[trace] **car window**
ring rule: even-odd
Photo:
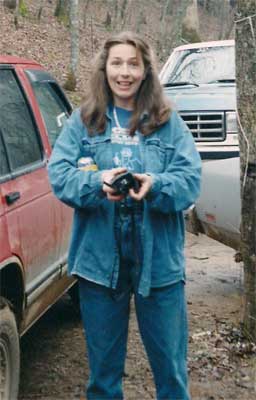
[[[9,172],[8,165],[8,163],[5,149],[3,139],[1,129],[0,132],[0,178],[5,175]]]
[[[8,70],[0,69],[0,127],[2,134],[2,139],[4,142],[11,171],[14,171],[25,166],[29,165],[42,159],[41,145],[38,139],[37,131],[28,106],[21,89],[11,69]]]
[[[68,115],[65,108],[61,102],[51,83],[43,82],[37,82],[33,84],[33,88],[46,126],[50,142],[53,147],[56,140],[62,128],[64,123],[67,119]]]
[[[64,124],[71,112],[71,106],[68,101],[60,87],[54,79],[48,72],[40,70],[27,70],[26,72],[31,84],[38,103],[40,108],[41,114],[45,123],[50,143],[53,147],[58,136],[61,131]]]

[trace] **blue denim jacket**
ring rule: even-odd
[[[79,108],[72,115],[67,122],[54,147],[48,168],[51,185],[57,197],[66,204],[74,208],[74,217],[68,263],[68,272],[114,289],[117,283],[119,266],[119,256],[115,239],[114,224],[114,202],[109,201],[102,190],[102,184],[101,175],[102,171],[113,168],[111,139],[110,141],[112,120],[109,112],[107,112],[108,123],[104,134],[89,136],[86,128],[82,122]],[[185,278],[184,243],[184,228],[183,211],[196,201],[200,189],[201,159],[195,147],[193,138],[186,125],[176,111],[172,111],[170,119],[156,131],[147,136],[140,135],[140,148],[144,171],[153,177],[153,185],[151,191],[144,200],[142,232],[143,249],[143,258],[142,269],[139,286],[139,293],[145,296],[149,295],[150,287],[161,287]],[[98,168],[98,171],[84,171],[77,168],[77,160],[90,152]]]

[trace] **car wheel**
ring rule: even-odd
[[[17,399],[18,393],[19,380],[20,368],[20,356],[19,337],[15,318],[14,314],[11,310],[6,301],[1,300],[0,319],[0,373],[1,377],[0,382],[0,394],[1,400],[13,400]]]

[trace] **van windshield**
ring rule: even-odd
[[[194,84],[200,84],[218,82],[231,82],[235,80],[235,51],[234,46],[218,46],[216,47],[211,47],[188,49],[174,52],[160,74],[161,83],[166,85],[167,84],[183,82],[190,82]]]

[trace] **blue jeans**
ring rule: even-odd
[[[81,313],[83,321],[86,339],[90,372],[89,382],[87,388],[87,398],[97,400],[106,399],[110,400],[123,399],[122,380],[124,369],[127,345],[129,312],[131,296],[134,294],[136,313],[140,332],[153,373],[157,395],[157,399],[174,400],[189,400],[187,380],[186,354],[187,350],[187,329],[186,306],[184,291],[184,285],[183,281],[161,288],[152,288],[149,297],[143,297],[137,293],[137,284],[139,277],[139,268],[138,259],[141,255],[133,248],[134,231],[132,236],[128,235],[132,224],[128,217],[126,221],[118,222],[116,229],[121,229],[120,236],[120,242],[122,258],[117,289],[114,290],[83,279],[79,279]]]

